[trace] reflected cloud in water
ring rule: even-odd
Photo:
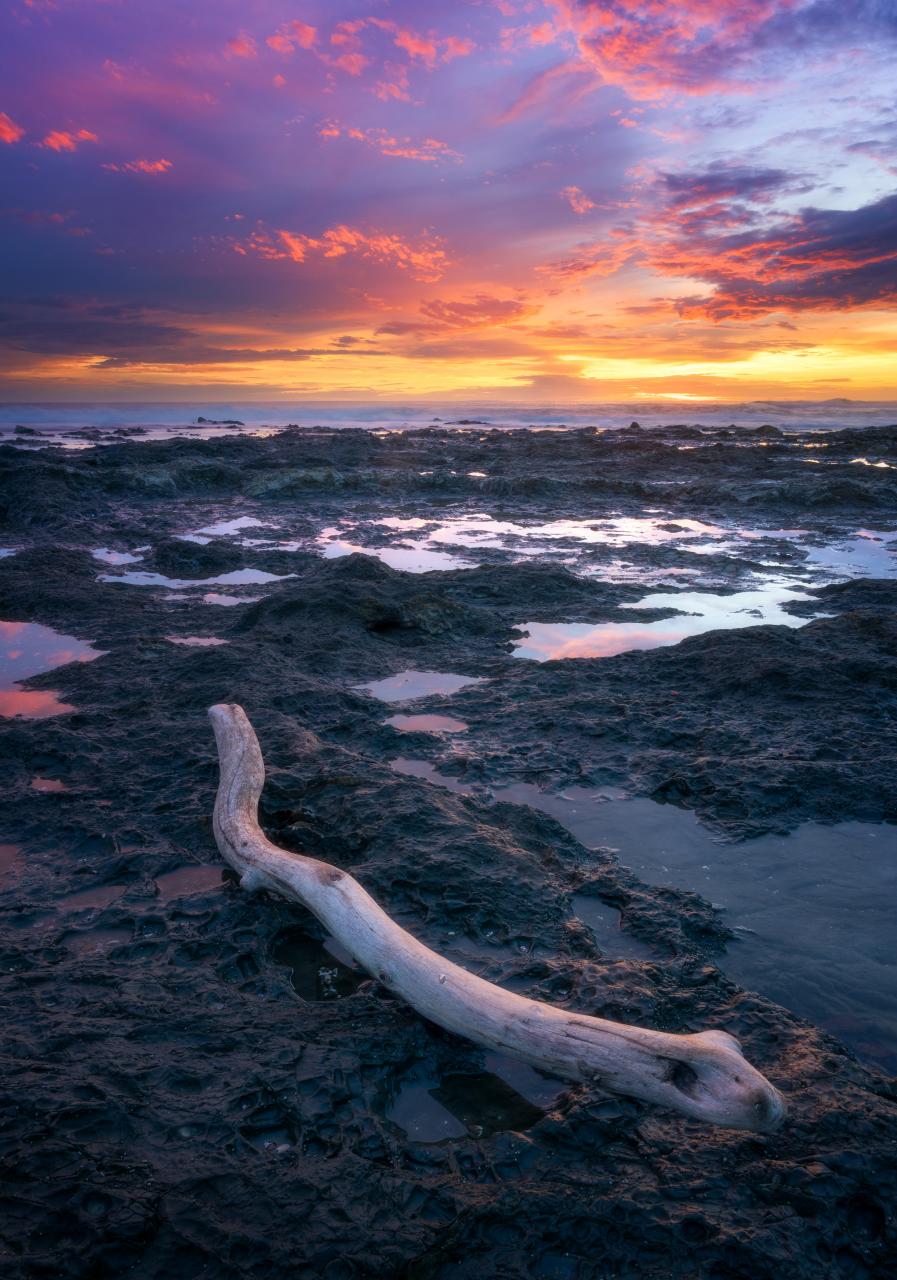
[[[54,690],[22,690],[17,682],[70,663],[91,661],[103,655],[87,642],[59,633],[48,627],[35,623],[0,621],[0,717],[42,718],[71,711],[75,708],[61,701]]]

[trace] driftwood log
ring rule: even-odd
[[[693,1119],[762,1133],[775,1131],[785,1118],[785,1102],[770,1082],[744,1059],[738,1040],[720,1029],[691,1034],[670,1034],[580,1014],[514,994],[474,975],[437,954],[395,923],[351,875],[326,863],[278,848],[265,837],[258,823],[257,808],[265,777],[263,757],[254,731],[241,706],[221,703],[210,709],[220,759],[220,783],[214,808],[213,831],[222,856],[240,875],[243,888],[270,891],[303,904],[370,975],[429,1020],[480,1045],[509,1054],[547,1072],[676,1110]]]

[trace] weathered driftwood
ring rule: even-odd
[[[257,805],[264,783],[264,763],[256,735],[241,706],[223,703],[209,709],[220,757],[220,783],[214,810],[214,834],[223,857],[240,875],[244,888],[268,890],[304,904],[367,972],[432,1022],[486,1047],[505,1052],[548,1072],[674,1109],[689,1117],[729,1127],[762,1132],[773,1132],[785,1118],[785,1103],[777,1090],[743,1058],[737,1039],[718,1029],[692,1034],[669,1034],[578,1014],[514,994],[476,976],[433,952],[393,921],[351,875],[321,861],[278,848],[265,837],[258,824]]]

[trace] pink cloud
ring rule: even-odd
[[[373,94],[384,101],[394,100],[401,101],[410,101],[410,83],[407,69],[404,65],[387,62],[384,68],[387,77],[377,82],[373,88]]]
[[[562,189],[560,193],[561,197],[567,201],[574,212],[580,215],[583,215],[592,209],[596,208],[596,204],[577,186],[569,186]]]
[[[102,165],[103,169],[113,172],[151,175],[165,173],[173,167],[171,160],[163,159],[152,161],[144,159],[139,159],[118,165],[114,163],[106,163]]]
[[[318,55],[326,65],[343,71],[352,76],[359,76],[370,63],[370,59],[361,53],[355,52],[349,52],[336,56],[324,53]]]
[[[321,125],[318,131],[319,137],[326,140],[344,138],[362,142],[387,156],[425,162],[450,161],[461,162],[462,157],[444,142],[433,138],[414,139],[408,136],[397,136],[381,128],[360,129],[341,125],[337,122],[327,121]]]
[[[82,128],[76,132],[71,132],[55,130],[47,134],[40,145],[57,152],[67,151],[74,152],[81,142],[98,142],[97,134]]]
[[[416,280],[433,283],[441,278],[450,263],[441,244],[437,239],[425,240],[415,246],[393,233],[377,232],[367,233],[340,223],[324,231],[319,238],[279,228],[272,233],[257,231],[251,235],[246,245],[235,243],[233,249],[244,256],[248,251],[268,260],[286,260],[302,264],[311,253],[327,259],[339,258],[351,254],[405,270]]]
[[[400,26],[395,21],[378,18],[369,18],[368,23],[393,36],[393,43],[413,60],[419,60],[430,69],[434,69],[438,62],[449,62],[458,57],[467,56],[475,50],[476,46],[474,40],[452,36],[441,37],[431,31],[425,34]]]
[[[255,58],[257,54],[257,45],[253,37],[243,30],[237,36],[227,42],[225,47],[227,55],[242,58]]]
[[[271,36],[267,38],[266,44],[275,51],[285,55],[291,54],[298,48],[311,51],[317,40],[317,28],[301,21],[295,20],[284,24]]]
[[[5,113],[0,112],[0,141],[7,144],[12,144],[17,142],[24,136],[25,130],[11,119],[10,116]]]
[[[662,0],[546,0],[556,12],[558,28],[575,39],[578,59],[594,70],[603,83],[620,85],[634,98],[654,99],[671,90],[695,95],[734,88],[752,55],[751,40],[770,19],[798,8],[799,0],[753,0],[749,5],[740,0],[687,0],[673,5]]]

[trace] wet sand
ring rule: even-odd
[[[343,1277],[510,1278],[885,1277],[894,1273],[895,1022],[890,941],[897,833],[897,429],[780,435],[685,428],[646,432],[287,432],[268,439],[125,441],[71,451],[0,446],[3,492],[0,573],[6,696],[0,739],[7,789],[0,832],[0,965],[6,1064],[3,1092],[3,1272],[14,1277]],[[430,1027],[352,965],[299,907],[241,891],[218,861],[209,825],[217,771],[206,706],[240,700],[257,726],[269,766],[262,821],[274,840],[350,869],[406,927],[445,954],[509,988],[582,1011],[674,1031],[722,1026],[788,1097],[792,1118],[768,1139],[706,1128],[633,1102],[545,1078]]]

